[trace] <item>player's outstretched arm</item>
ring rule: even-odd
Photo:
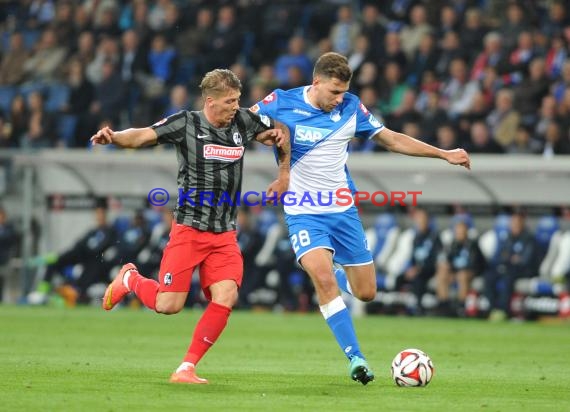
[[[451,164],[456,165],[460,165],[470,170],[470,159],[468,153],[463,149],[444,150],[420,141],[405,134],[396,132],[387,128],[384,128],[374,136],[374,140],[379,144],[383,146],[391,152],[399,153],[411,156],[439,158],[445,160]]]
[[[157,143],[157,135],[154,129],[148,127],[146,128],[131,128],[116,132],[108,127],[105,127],[101,129],[94,135],[90,139],[93,145],[99,144],[103,145],[110,144],[114,144],[123,148],[135,148],[153,145]]]

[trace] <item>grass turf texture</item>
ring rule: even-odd
[[[66,309],[0,306],[0,375],[1,411],[104,411],[137,410],[289,411],[293,410],[362,411],[513,411],[570,410],[570,324],[508,323],[494,324],[478,321],[397,318],[373,316],[355,321],[363,350],[376,374],[376,381],[364,386],[348,379],[346,361],[320,315],[234,313],[224,334],[199,365],[199,374],[211,380],[209,385],[168,384],[169,375],[180,363],[200,312],[187,311],[174,316],[160,316],[145,310],[118,309],[110,313],[94,308]],[[435,377],[427,388],[397,388],[389,375],[390,363],[397,352],[408,347],[420,348],[430,355],[435,365]]]

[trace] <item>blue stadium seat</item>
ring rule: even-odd
[[[117,216],[113,224],[113,226],[119,235],[123,234],[130,226],[131,222],[131,220],[129,216],[125,216],[121,215],[122,216]]]
[[[251,60],[252,53],[254,49],[255,45],[255,33],[249,31],[244,34],[243,38],[242,47],[240,55],[240,61],[245,65],[249,65]]]
[[[45,103],[45,107],[47,111],[52,112],[58,111],[68,102],[70,93],[70,88],[66,84],[50,84],[47,89],[47,98]]]
[[[510,231],[511,216],[506,214],[501,214],[496,217],[494,225],[494,229],[500,241],[505,241]]]
[[[27,103],[27,101],[30,94],[34,92],[40,92],[44,97],[46,94],[46,89],[47,91],[46,85],[40,82],[29,82],[31,83],[26,83],[20,86],[19,89],[19,93],[23,95]]]
[[[161,211],[156,209],[151,208],[149,209],[145,209],[143,213],[145,220],[147,223],[150,232],[151,231],[156,227],[156,226],[162,222],[162,213]]]
[[[176,72],[175,79],[175,83],[185,85],[189,83],[195,73],[196,65],[195,59],[191,58],[180,58],[178,66]]]
[[[66,147],[70,147],[74,146],[75,138],[75,132],[78,120],[76,115],[60,115],[57,120],[57,129],[58,137],[65,143]]]
[[[510,228],[511,216],[506,214],[501,214],[496,217],[493,229],[497,240],[496,247],[492,256],[491,263],[496,263],[503,245],[506,241],[510,232]]]
[[[550,241],[553,235],[560,229],[560,225],[558,220],[556,217],[549,215],[545,215],[540,218],[537,223],[535,231],[535,238],[540,248],[544,248],[545,251],[548,248]]]
[[[17,93],[17,88],[13,86],[0,86],[0,110],[5,113],[8,113],[10,110],[11,103],[13,99]]]
[[[33,48],[38,42],[40,38],[41,32],[36,30],[27,30],[22,33],[23,35],[24,44],[26,49],[30,50],[34,49]]]
[[[257,228],[258,232],[264,236],[267,235],[268,230],[274,225],[278,223],[278,218],[275,212],[270,210],[263,210],[259,215],[257,219]]]
[[[488,230],[479,237],[479,246],[487,262],[491,265],[496,264],[500,249],[507,238],[510,231],[510,222],[511,218],[510,215],[504,214],[500,214],[495,219],[494,225],[492,229]]]
[[[10,43],[11,33],[7,30],[3,30],[1,34],[0,33],[1,38],[0,41],[2,50],[7,52],[10,48]]]
[[[389,234],[393,228],[397,227],[397,223],[396,219],[394,215],[390,213],[381,213],[377,218],[375,222],[374,229],[374,233],[376,241],[372,254],[373,258],[377,256],[381,251],[384,247]]]

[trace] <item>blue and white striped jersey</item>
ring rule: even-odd
[[[353,137],[369,139],[385,127],[370,113],[357,96],[346,92],[343,101],[330,113],[315,107],[309,102],[307,94],[310,86],[305,86],[286,91],[277,89],[255,105],[250,110],[261,115],[265,115],[285,124],[290,130],[292,151],[291,160],[291,171],[289,191],[295,193],[288,196],[297,200],[284,203],[284,212],[291,215],[306,214],[338,213],[347,210],[352,204],[347,205],[346,198],[348,190],[354,193],[355,187],[346,166],[348,155],[348,144]],[[342,206],[336,204],[338,191],[344,188]],[[323,202],[316,202],[319,195]],[[332,203],[324,205],[332,197]]]

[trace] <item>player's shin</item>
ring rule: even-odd
[[[210,302],[199,321],[194,332],[192,341],[183,362],[189,362],[196,365],[205,354],[216,341],[225,328],[232,309],[214,302]]]
[[[333,333],[340,347],[349,360],[356,356],[364,359],[364,357],[360,350],[355,331],[349,312],[344,302],[340,296],[338,296],[330,302],[319,307],[329,327]]]
[[[130,270],[125,278],[126,278],[127,286],[130,291],[134,292],[141,302],[149,309],[156,310],[156,301],[159,285],[155,280],[144,277],[135,270]]]

